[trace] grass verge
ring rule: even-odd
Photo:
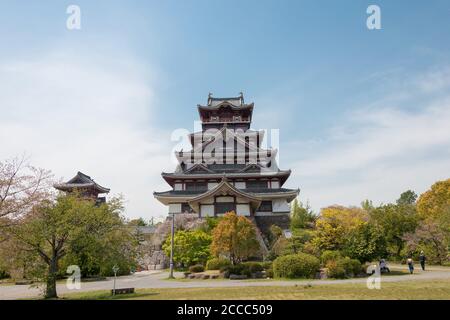
[[[202,299],[211,300],[234,299],[232,300],[245,299],[264,300],[273,299],[277,300],[338,299],[366,299],[370,300],[385,299],[441,299],[450,300],[450,279],[443,280],[423,281],[407,281],[382,283],[380,290],[373,289],[369,290],[364,283],[351,284],[309,285],[275,286],[241,287],[203,288],[184,288],[144,289],[137,289],[135,294],[111,296],[109,291],[98,291],[68,294],[62,297],[64,299],[92,300],[105,299],[130,299],[153,300],[191,300]]]

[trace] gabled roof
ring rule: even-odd
[[[196,164],[192,166],[192,167],[182,173],[186,174],[193,173],[191,174],[208,173],[216,173],[212,170],[211,170],[204,165],[202,164]]]
[[[55,188],[59,190],[69,192],[75,189],[92,189],[100,193],[109,193],[111,189],[103,187],[98,184],[89,176],[79,171],[76,176],[64,183],[59,183],[54,185]]]
[[[249,201],[250,205],[256,209],[260,205],[262,200],[258,197],[248,193],[242,191],[236,188],[228,182],[225,176],[217,186],[210,190],[189,200],[188,203],[192,208],[195,212],[199,212],[199,206],[201,201],[218,195],[231,195],[244,198]]]
[[[172,190],[164,192],[154,192],[153,194],[156,199],[165,205],[172,203],[186,202],[197,212],[198,212],[200,201],[219,195],[232,195],[245,198],[256,208],[259,207],[260,202],[267,199],[286,198],[289,202],[296,198],[301,190],[297,189],[288,189],[284,188],[270,189],[238,189],[229,183],[225,176],[223,177],[221,182],[217,186],[212,189],[207,191],[191,190]]]

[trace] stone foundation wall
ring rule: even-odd
[[[268,216],[254,216],[255,220],[258,227],[266,238],[267,238],[270,233],[270,228],[272,225],[276,225],[280,227],[280,228],[284,230],[289,229],[290,225],[290,216],[287,214],[274,215],[276,214]]]

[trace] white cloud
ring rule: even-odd
[[[302,190],[301,196],[303,200],[309,199],[315,210],[331,204],[358,205],[366,198],[385,203],[396,200],[400,193],[408,189],[412,189],[419,193],[423,192],[435,181],[449,178],[450,172],[450,90],[450,79],[445,72],[431,72],[414,79],[405,85],[405,92],[386,93],[389,98],[381,97],[368,108],[359,108],[349,114],[342,123],[333,127],[323,139],[296,147],[294,150],[303,150],[297,162],[292,164],[293,180],[299,184]],[[397,99],[394,97],[405,97],[408,93],[408,99]]]
[[[68,54],[67,52],[56,51],[46,56],[26,61],[10,61],[0,64],[0,87],[2,93],[0,97],[0,160],[25,153],[31,156],[31,163],[37,166],[52,170],[57,177],[71,178],[79,170],[90,175],[101,184],[112,189],[113,194],[122,193],[126,198],[127,215],[131,217],[142,216],[147,218],[165,213],[165,209],[153,197],[152,193],[156,188],[167,189],[159,173],[165,168],[170,169],[172,165],[169,160],[170,146],[167,142],[171,135],[155,127],[150,120],[155,106],[155,95],[152,82],[156,77],[153,70],[148,70],[138,63],[129,63],[133,60],[119,60],[104,57],[95,59],[93,55]]]

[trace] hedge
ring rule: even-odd
[[[222,273],[223,271],[226,278],[228,278],[230,274],[239,275],[246,275],[247,277],[251,277],[253,273],[261,272],[265,270],[265,268],[262,263],[256,262],[246,262],[235,265],[230,265],[221,269]]]
[[[314,278],[316,274],[320,267],[320,263],[319,259],[312,255],[304,253],[299,253],[295,254],[287,255],[276,258],[273,264],[273,271],[275,277],[288,278]]]
[[[194,265],[189,267],[189,272],[194,273],[202,272],[204,271],[204,267],[201,265]]]
[[[215,258],[208,260],[206,264],[206,270],[220,270],[224,268],[229,267],[231,264],[230,260],[225,258]]]

